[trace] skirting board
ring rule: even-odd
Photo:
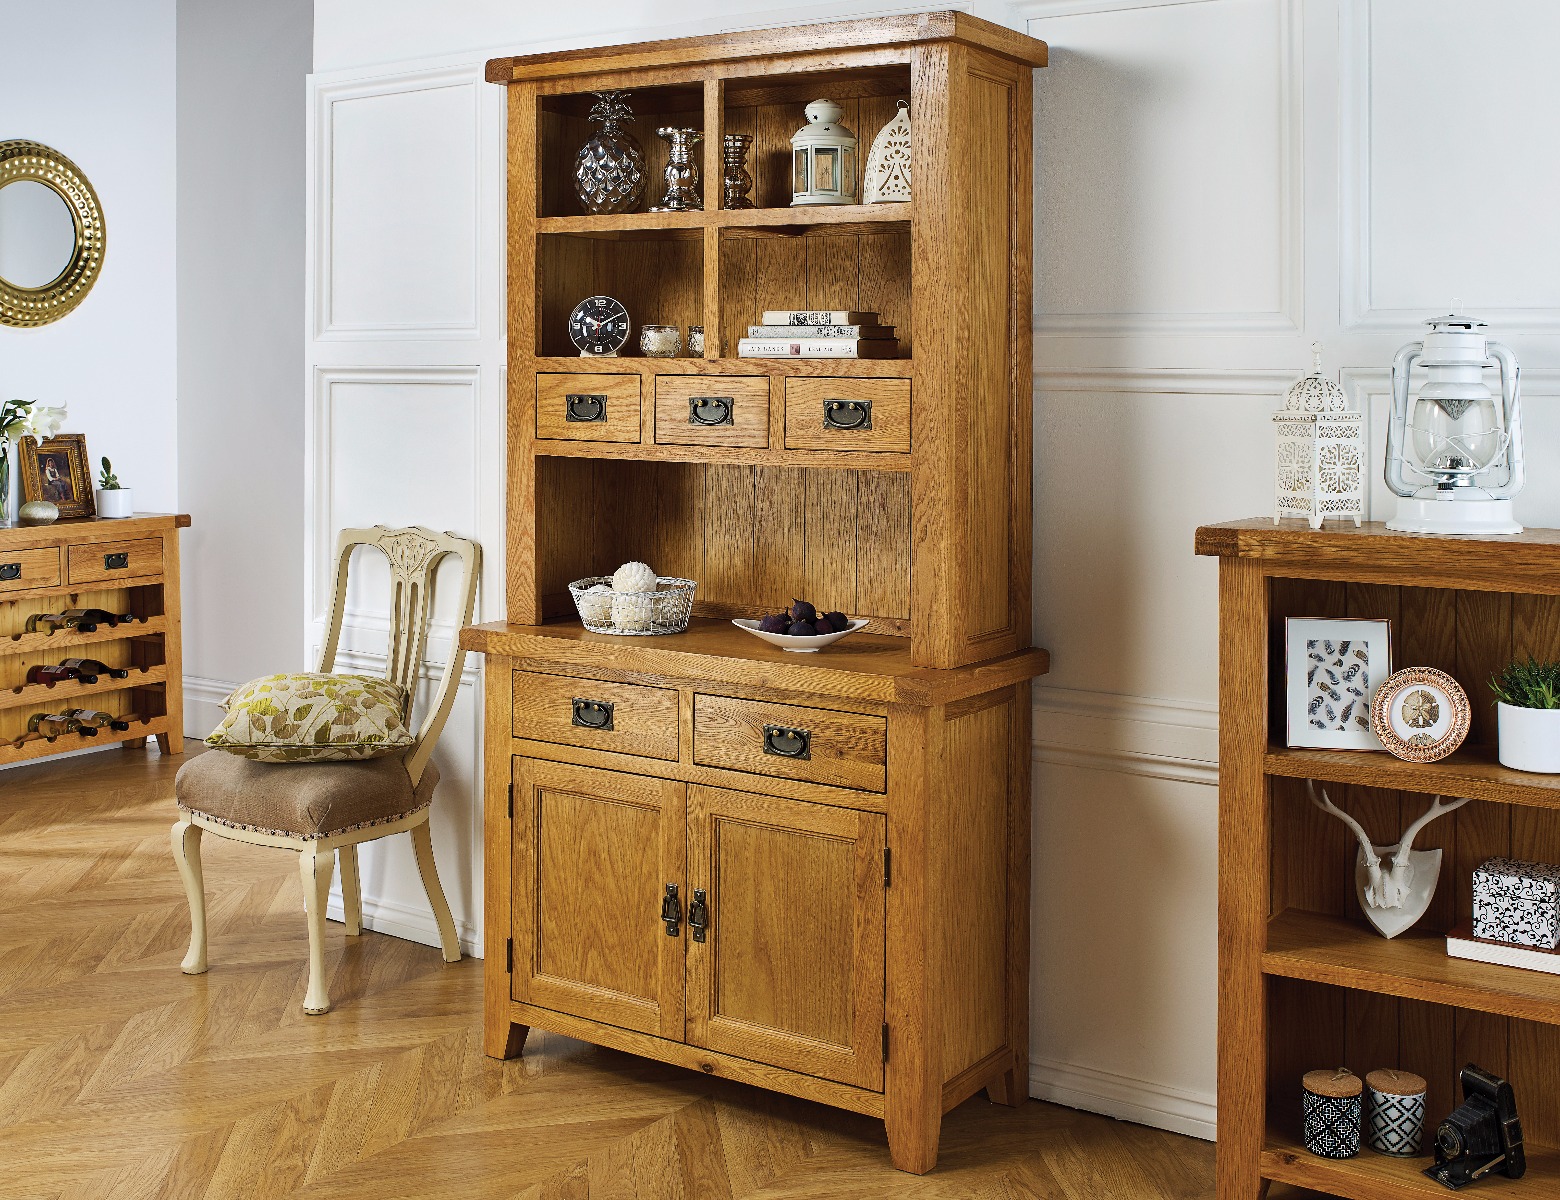
[[[435,948],[440,946],[439,934],[431,909],[424,909],[363,897],[362,903],[364,929]],[[456,920],[456,930],[463,956],[482,957],[481,946],[475,930],[468,923]],[[326,911],[328,920],[342,922],[344,917],[338,882],[333,884]]]
[[[1047,1060],[1034,1060],[1030,1066],[1030,1094],[1032,1098],[1211,1141],[1216,1138],[1216,1105],[1212,1094],[1192,1092],[1150,1081],[1119,1075],[1097,1069]]]

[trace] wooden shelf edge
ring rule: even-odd
[[[849,225],[907,224],[914,219],[912,201],[874,204],[806,206],[802,207],[702,210],[687,212],[652,212],[597,215],[546,216],[535,219],[537,234],[572,234],[649,232],[714,228],[734,230],[765,230],[790,227],[815,227]]]
[[[147,619],[110,628],[99,628],[91,633],[70,632],[21,634],[0,638],[0,657],[28,653],[57,648],[65,649],[98,643],[134,639],[140,637],[168,633],[165,616],[159,615]]]
[[[751,359],[650,358],[639,355],[601,358],[574,356],[540,355],[516,360],[510,369],[519,373],[611,374],[670,375],[685,374],[712,375],[750,375],[761,378],[776,375],[828,376],[872,378],[910,378],[913,373],[914,358],[874,359],[801,359],[797,358]]]
[[[18,746],[0,742],[0,765],[7,765],[36,758],[59,755],[78,750],[91,750],[139,738],[147,738],[170,731],[170,719],[165,715],[134,723],[128,731],[101,730],[96,738],[62,737],[51,743],[45,740],[30,741]]]
[[[600,442],[537,438],[531,443],[537,457],[580,458],[651,462],[707,463],[725,466],[805,467],[906,473],[912,470],[912,453],[781,449],[678,445],[649,442]]]
[[[1315,1156],[1290,1139],[1270,1132],[1260,1160],[1262,1177],[1277,1182],[1311,1188],[1349,1200],[1399,1200],[1416,1197],[1446,1197],[1449,1193],[1444,1187],[1421,1173],[1432,1161],[1431,1157],[1400,1158],[1378,1154],[1366,1148],[1354,1159],[1334,1160]],[[1504,1200],[1521,1197],[1531,1200],[1560,1200],[1560,1155],[1552,1149],[1527,1143],[1528,1169],[1523,1179],[1511,1180],[1498,1176],[1482,1180],[1474,1191],[1478,1196]]]
[[[1383,752],[1305,750],[1270,746],[1263,758],[1263,768],[1267,775],[1356,785],[1546,808],[1560,808],[1560,775],[1541,775],[1514,770],[1498,764],[1490,747],[1467,747],[1436,763],[1410,763]]]
[[[64,704],[78,697],[150,686],[166,682],[166,666],[158,665],[145,668],[129,667],[130,675],[123,679],[101,678],[95,684],[83,684],[76,681],[66,681],[51,686],[41,683],[0,690],[0,711],[37,704],[47,707],[56,704]]]
[[[1364,924],[1335,917],[1287,910],[1268,922],[1268,949],[1260,958],[1264,973],[1560,1026],[1560,976],[1455,958],[1445,954],[1445,935],[1409,932],[1389,941]]]

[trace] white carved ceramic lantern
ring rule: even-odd
[[[855,203],[857,194],[857,137],[840,123],[844,110],[832,101],[820,99],[808,104],[804,111],[809,123],[792,136],[793,158],[793,206]]]
[[[896,115],[886,124],[873,141],[863,169],[862,203],[906,202],[911,199],[911,128],[908,116],[908,102],[900,100]]]
[[[1276,438],[1275,524],[1283,517],[1305,517],[1313,529],[1319,529],[1325,519],[1351,519],[1359,527],[1364,507],[1364,455],[1362,414],[1347,411],[1347,400],[1341,388],[1321,375],[1321,346],[1315,344],[1313,373],[1290,387],[1283,409],[1273,415]]]

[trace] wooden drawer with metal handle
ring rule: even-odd
[[[115,542],[107,542],[73,545],[68,548],[68,581],[72,584],[111,582],[121,579],[162,574],[163,568],[162,539],[152,538]]]
[[[0,593],[58,586],[62,579],[60,550],[56,547],[0,551]]]
[[[679,753],[678,693],[674,690],[518,671],[513,673],[513,736],[519,738],[675,761]]]
[[[657,376],[655,383],[655,442],[659,444],[706,445],[763,448],[768,446],[770,381],[765,377],[717,376]]]
[[[637,443],[641,440],[641,381],[639,375],[585,374],[538,374],[536,388],[536,437],[542,439]]]
[[[785,442],[787,449],[818,450],[854,450],[874,452],[909,452],[911,448],[910,404],[911,381],[904,379],[790,378],[786,379]]]
[[[698,694],[694,701],[694,760],[696,764],[881,793],[886,789],[886,719],[879,716]]]

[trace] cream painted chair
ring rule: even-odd
[[[466,652],[453,645],[437,694],[413,744],[405,753],[356,762],[263,763],[213,749],[183,765],[175,783],[181,816],[172,829],[172,849],[186,888],[191,912],[191,941],[181,969],[196,975],[207,971],[207,938],[200,847],[204,830],[239,842],[298,851],[309,930],[309,972],[304,1011],[313,1015],[330,1011],[324,969],[325,908],[334,864],[340,859],[345,926],[350,936],[361,932],[361,908],[356,847],[361,843],[409,830],[423,883],[438,926],[445,962],[462,957],[450,912],[438,879],[428,822],[438,773],[430,758],[453,704]],[[470,624],[480,566],[481,548],[473,541],[419,527],[399,529],[344,529],[338,541],[333,607],[319,671],[332,672],[343,624],[349,560],[358,546],[376,546],[386,554],[391,570],[391,616],[386,677],[408,689],[407,720],[425,649],[435,573],[443,557],[453,554],[462,560],[460,625]]]

